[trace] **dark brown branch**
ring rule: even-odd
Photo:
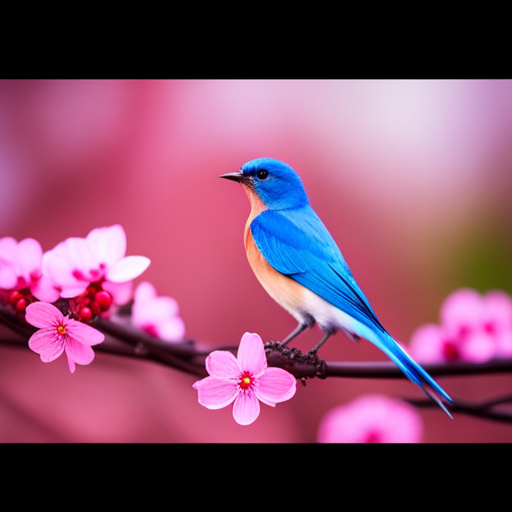
[[[322,361],[308,354],[303,354],[297,349],[280,348],[278,343],[270,342],[267,346],[267,358],[270,365],[285,368],[298,378],[305,378],[318,377],[322,378],[333,377],[371,378],[406,378],[403,372],[391,361],[381,362],[323,362],[325,366],[318,375],[319,365]],[[498,359],[483,363],[459,362],[422,364],[423,368],[432,376],[453,376],[512,372],[512,359]]]
[[[212,350],[200,345],[197,341],[189,339],[176,343],[167,342],[151,336],[129,323],[128,317],[119,316],[112,319],[97,319],[92,325],[106,335],[105,342],[95,346],[95,350],[131,357],[151,360],[198,376],[207,376],[204,364],[205,359]],[[355,362],[323,361],[313,354],[303,354],[296,348],[281,347],[278,342],[268,342],[266,346],[268,365],[285,368],[298,379],[337,377],[366,378],[405,378],[403,373],[393,362]],[[490,361],[486,363],[455,362],[422,365],[428,373],[434,376],[453,376],[512,372],[512,359]],[[24,318],[7,307],[0,305],[0,323],[20,336],[16,339],[3,337],[0,342],[26,346],[29,337],[37,330],[25,322]],[[237,346],[227,346],[213,350],[229,350],[236,354]]]
[[[493,399],[479,403],[470,402],[457,399],[449,407],[451,413],[461,413],[485,419],[507,423],[512,423],[512,412],[500,411],[493,409],[500,405],[507,403],[512,403],[512,395],[509,396]],[[437,406],[432,400],[426,399],[404,399],[409,403],[417,407],[428,407]]]
[[[422,364],[422,366],[431,376],[454,376],[512,372],[512,359],[503,359],[501,360],[494,360],[484,363],[459,362]],[[342,377],[362,377],[385,378],[400,378],[404,377],[403,372],[391,362],[355,362],[351,363],[339,362],[331,362],[327,364],[327,371],[326,376],[331,377],[335,376]]]
[[[170,343],[156,338],[133,326],[129,321],[129,315],[119,315],[110,319],[97,319],[91,325],[105,334],[105,342],[95,346],[95,350],[127,357],[150,360],[199,377],[206,377],[205,359],[212,350],[228,350],[236,354],[238,347],[228,346],[212,349],[200,345],[197,341],[189,339],[176,343]],[[303,354],[299,349],[280,346],[280,342],[269,342],[264,345],[269,366],[282,367],[304,382],[309,378],[345,377],[356,378],[406,378],[402,371],[392,362],[355,362],[323,361],[314,353]],[[451,376],[506,373],[512,372],[512,359],[478,363],[458,362],[421,365],[432,376]],[[502,422],[512,423],[512,413],[497,411],[495,407],[512,401],[512,397],[494,399],[478,404],[455,399],[450,411]],[[25,322],[23,316],[0,304],[0,325],[8,328],[13,334],[9,336],[1,336],[0,343],[11,344],[26,348],[28,340],[37,329]],[[429,407],[437,405],[429,399],[406,400],[417,407]]]

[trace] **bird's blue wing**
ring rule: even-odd
[[[309,207],[299,209],[274,211],[268,210],[264,211],[253,220],[250,226],[252,235],[258,248],[270,265],[280,272],[295,280],[370,329],[375,335],[368,338],[392,359],[411,381],[417,385],[451,417],[438,395],[448,402],[452,401],[445,391],[434,381],[430,375],[407,354],[387,332],[380,323],[367,300],[354,279],[337,246],[325,227],[313,210]],[[428,388],[432,389],[435,394],[431,393]]]
[[[328,302],[370,328],[384,330],[363,293],[360,289],[336,244],[322,222],[310,207],[306,206],[300,209],[275,211],[269,210],[264,211],[253,220],[250,226],[251,233],[258,248],[272,267],[311,290]]]

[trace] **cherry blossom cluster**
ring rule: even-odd
[[[461,361],[483,363],[496,358],[505,358],[512,357],[512,297],[503,291],[493,290],[483,294],[468,288],[462,288],[449,295],[442,304],[440,312],[440,324],[425,324],[414,331],[410,339],[409,348],[411,355],[421,363],[431,363]]]
[[[85,238],[71,237],[59,243],[52,249],[44,252],[39,242],[31,237],[18,242],[12,237],[0,238],[0,302],[12,308],[24,317],[26,321],[39,329],[29,340],[29,347],[40,356],[42,361],[51,362],[66,352],[70,372],[75,372],[75,364],[89,364],[95,357],[91,347],[103,341],[104,335],[89,324],[99,317],[108,318],[118,307],[126,304],[134,297],[132,323],[150,334],[172,341],[181,340],[184,334],[184,324],[179,316],[176,302],[171,297],[158,297],[153,286],[147,282],[141,282],[133,294],[133,281],[145,271],[150,263],[149,257],[141,256],[126,256],[126,234],[121,225],[116,225],[92,229]]]

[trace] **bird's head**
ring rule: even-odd
[[[239,182],[244,188],[249,195],[254,194],[259,198],[268,209],[276,210],[301,207],[309,204],[308,198],[303,186],[300,178],[294,170],[288,165],[280,161],[270,158],[259,158],[248,162],[242,166],[239,172],[225,174],[219,177]]]

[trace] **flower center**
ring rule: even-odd
[[[451,361],[455,361],[460,359],[460,355],[459,350],[455,342],[450,340],[446,340],[443,346],[443,354],[446,360]]]
[[[240,376],[239,385],[242,390],[246,390],[252,386],[253,380],[250,373],[246,371]]]
[[[112,295],[108,292],[102,289],[102,285],[104,278],[89,284],[87,288],[83,294],[70,300],[70,309],[72,316],[82,322],[87,323],[94,317],[106,312],[110,309],[113,301]]]
[[[58,325],[57,328],[57,333],[60,335],[64,335],[66,334],[66,330],[65,326],[61,325]]]

